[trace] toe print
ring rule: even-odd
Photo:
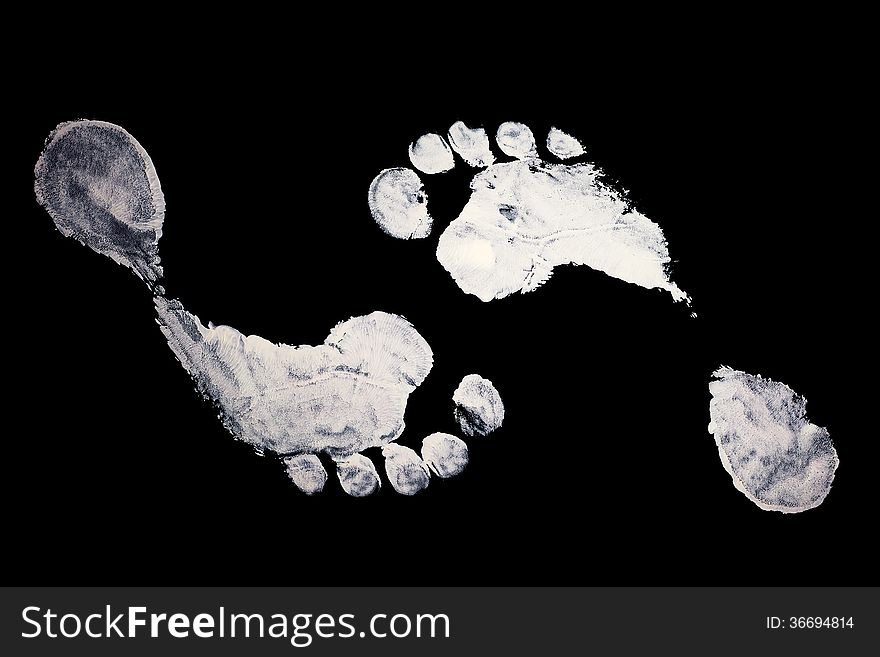
[[[449,146],[442,137],[436,134],[426,134],[421,137],[409,147],[409,156],[412,163],[418,170],[428,174],[440,173],[451,170],[454,166],[453,154]]]
[[[483,128],[469,129],[463,122],[459,121],[452,125],[448,132],[450,143],[457,154],[471,167],[485,167],[491,165],[495,159],[492,153],[488,136]]]
[[[382,485],[375,466],[371,460],[362,454],[355,454],[345,459],[337,462],[337,472],[340,484],[345,493],[353,497],[364,497],[372,494]]]
[[[554,127],[549,131],[547,139],[547,150],[553,155],[563,160],[579,157],[585,154],[585,150],[583,146],[577,139]]]
[[[421,450],[423,459],[433,473],[442,478],[447,478],[455,476],[461,473],[467,464],[469,459],[467,446],[465,442],[458,438],[449,434],[441,433],[433,433],[424,439]]]
[[[519,159],[528,159],[537,157],[537,148],[534,136],[530,128],[524,124],[513,122],[506,122],[499,127],[497,132],[496,139],[499,147],[504,154]]]
[[[414,450],[397,444],[389,444],[384,447],[382,451],[385,461],[386,474],[391,485],[395,491],[403,495],[413,495],[423,490],[429,485],[430,473],[427,466]]]
[[[454,392],[453,399],[455,406],[455,417],[465,435],[470,436],[478,435],[483,437],[501,427],[504,417],[504,405],[498,392],[491,381],[483,378],[476,374],[472,374],[465,377]]]
[[[463,291],[487,302],[517,293],[534,291],[549,279],[555,267],[566,264],[585,265],[619,279],[645,288],[665,290],[677,301],[690,299],[670,278],[668,271],[671,260],[661,228],[632,207],[620,194],[599,182],[601,171],[591,163],[561,164],[541,160],[533,131],[523,123],[503,122],[494,136],[499,150],[512,161],[495,163],[486,131],[457,122],[448,130],[449,145],[469,166],[486,168],[471,181],[472,197],[439,237],[437,259]],[[410,170],[406,178],[390,181],[385,170],[372,182],[370,208],[375,221],[390,235],[406,238],[427,236],[409,217],[410,205],[395,202],[392,209],[374,201],[374,189],[394,183],[396,198],[410,198],[414,189],[422,190],[417,174]],[[430,133],[418,139],[409,151],[414,165],[427,174],[448,171],[449,157],[445,140]],[[546,147],[551,156],[563,161],[584,155],[584,148],[575,138],[553,127],[546,138]],[[426,207],[419,211],[429,215]]]
[[[230,326],[205,325],[178,301],[164,296],[157,250],[166,207],[154,166],[143,148],[123,128],[103,122],[83,121],[63,124],[52,133],[36,167],[35,193],[62,233],[132,269],[151,287],[160,332],[203,396],[216,406],[225,427],[234,437],[252,446],[257,452],[278,454],[291,481],[303,494],[314,495],[324,491],[329,476],[319,455],[332,459],[342,491],[355,498],[371,495],[382,487],[376,465],[361,451],[382,446],[387,478],[396,492],[412,496],[429,484],[431,467],[442,479],[460,473],[468,459],[463,441],[446,434],[434,434],[423,441],[424,462],[414,450],[395,443],[404,432],[404,417],[409,397],[423,382],[433,368],[433,352],[427,342],[404,317],[378,311],[341,322],[332,329],[323,344],[295,346],[270,342],[257,335],[244,335]],[[370,205],[378,221],[389,234],[410,238],[427,236],[431,223],[419,177],[410,169],[390,169],[380,173],[370,190]],[[440,172],[453,166],[452,149],[440,135],[425,135],[410,147],[412,163],[424,172]]]
[[[379,226],[388,234],[399,239],[411,239],[427,237],[431,231],[432,219],[427,208],[427,199],[420,180],[415,172],[406,168],[395,168],[382,171],[373,181],[369,190],[369,206],[373,217]]]
[[[289,477],[300,490],[308,495],[312,495],[322,491],[327,480],[327,473],[317,456],[310,454],[296,456],[286,457],[284,461]]]

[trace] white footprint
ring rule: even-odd
[[[194,380],[199,391],[218,407],[224,426],[236,437],[260,451],[279,455],[292,482],[309,496],[322,491],[329,477],[319,454],[333,461],[341,488],[354,498],[370,495],[381,487],[381,479],[373,462],[361,452],[372,447],[382,447],[388,479],[396,492],[411,496],[428,486],[432,471],[444,479],[462,471],[469,457],[463,441],[446,434],[433,434],[424,439],[421,458],[414,450],[395,443],[404,431],[404,417],[409,395],[426,379],[434,363],[431,347],[404,317],[377,311],[339,323],[320,346],[274,344],[257,335],[246,336],[229,326],[204,325],[178,301],[166,298],[157,282],[162,276],[157,249],[166,207],[155,169],[144,149],[121,127],[99,121],[79,121],[63,124],[51,134],[35,169],[37,199],[45,206],[59,230],[133,270],[152,287],[159,327],[179,361]],[[387,231],[416,238],[430,229],[430,218],[419,198],[421,183],[410,170],[390,170],[370,188],[371,201],[387,219]],[[433,134],[412,145],[412,158],[426,170],[440,171],[453,165],[452,154],[441,137]]]
[[[411,164],[424,173],[435,174],[449,170],[453,150],[468,165],[487,169],[475,175],[470,185],[473,194],[459,215],[440,236],[436,256],[461,289],[485,301],[534,290],[548,280],[557,265],[583,264],[619,279],[647,288],[667,290],[675,300],[688,300],[688,296],[669,279],[670,256],[662,229],[630,206],[620,194],[600,183],[600,170],[591,163],[563,164],[541,160],[533,132],[522,123],[506,122],[498,128],[495,141],[503,154],[516,159],[496,164],[487,133],[482,128],[472,129],[457,121],[448,131],[448,142],[437,134],[424,135],[410,146]],[[427,195],[415,170],[404,168],[382,170],[370,186],[369,205],[374,220],[390,235],[403,239],[427,237],[433,224],[427,206]],[[546,138],[546,148],[553,158],[565,159],[584,155],[584,147],[573,137],[553,127]]]

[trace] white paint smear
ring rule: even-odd
[[[557,266],[565,264],[585,265],[627,282],[644,287],[666,290],[677,300],[688,300],[688,296],[670,280],[667,270],[670,258],[663,231],[645,216],[631,208],[619,194],[599,182],[600,171],[590,163],[570,165],[546,163],[533,157],[534,136],[523,124],[507,123],[499,129],[499,144],[504,152],[526,160],[495,164],[475,176],[471,183],[472,194],[459,216],[449,224],[439,239],[437,258],[462,290],[484,301],[502,298],[516,292],[529,292],[544,284]]]
[[[811,423],[806,416],[806,400],[784,384],[722,366],[713,374],[714,380],[708,385],[711,395],[709,432],[713,434],[723,466],[731,476],[735,487],[762,509],[791,513],[800,512],[820,505],[829,492],[838,464],[838,457],[827,430]]]
[[[409,168],[392,168],[381,171],[370,185],[368,198],[369,206],[373,218],[383,231],[394,237],[401,239],[425,238],[429,235],[433,221],[427,209],[427,196],[418,175]]]
[[[386,474],[393,489],[397,492],[404,495],[414,495],[427,487],[430,479],[430,474],[427,466],[414,450],[394,443],[383,446],[382,451],[385,461]]]
[[[454,166],[454,159],[450,147],[440,135],[429,133],[421,137],[409,146],[409,156],[412,163],[418,170],[428,174],[435,174],[451,170]]]
[[[494,163],[494,157],[492,153],[488,136],[484,128],[469,129],[463,122],[459,121],[451,126],[448,132],[449,141],[452,147],[469,166],[476,167],[484,167]]]
[[[144,149],[127,131],[116,125],[100,121],[81,120],[60,124],[48,137],[45,148],[35,167],[35,192],[37,200],[47,210],[61,234],[75,239],[96,251],[131,269],[151,286],[162,276],[158,250],[165,210],[165,201],[153,163]]]
[[[245,336],[229,326],[206,327],[176,301],[159,297],[155,299],[159,324],[174,353],[194,379],[200,391],[217,404],[226,427],[235,436],[259,449],[292,456],[325,452],[345,467],[337,473],[346,491],[366,495],[372,470],[364,461],[348,458],[369,447],[386,445],[401,436],[408,396],[425,379],[434,362],[430,346],[405,319],[388,313],[376,312],[339,323],[321,346],[295,346],[272,343],[256,335]],[[304,490],[318,485],[309,479],[314,473],[305,469],[306,460],[297,460],[294,482]]]
[[[586,154],[583,146],[577,139],[554,127],[548,132],[547,143],[547,148],[550,153],[561,159],[568,159]]]
[[[454,415],[465,435],[470,436],[478,435],[484,436],[502,426],[505,411],[504,405],[498,392],[491,381],[476,374],[470,374],[463,378],[453,395],[453,401],[455,405]]]
[[[449,478],[459,474],[466,468],[469,458],[467,445],[460,439],[452,435],[444,433],[434,433],[424,438],[421,451],[423,460],[432,472],[442,478]]]

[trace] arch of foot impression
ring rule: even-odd
[[[35,193],[61,233],[133,270],[153,291],[158,324],[169,345],[202,394],[217,405],[225,428],[260,452],[268,451],[281,456],[292,481],[308,495],[322,491],[328,476],[317,454],[326,453],[334,462],[342,490],[358,498],[377,491],[382,482],[373,462],[360,452],[369,447],[382,447],[387,478],[398,493],[413,494],[427,487],[431,474],[444,478],[461,473],[468,461],[467,445],[459,438],[438,432],[424,438],[420,453],[396,443],[404,429],[404,415],[409,395],[426,379],[434,363],[431,347],[404,317],[377,311],[338,323],[321,346],[294,346],[272,343],[256,335],[245,336],[230,327],[203,323],[177,300],[167,298],[159,282],[163,275],[158,252],[166,206],[155,167],[143,147],[123,128],[106,122],[83,120],[60,124],[50,135],[35,168]],[[490,406],[473,397],[457,405],[457,412],[472,417]],[[483,418],[481,427],[498,428],[492,417]],[[498,397],[490,383],[484,394]]]

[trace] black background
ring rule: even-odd
[[[866,355],[852,327],[860,322],[857,277],[846,226],[867,218],[845,199],[853,190],[833,175],[840,135],[825,109],[835,72],[798,64],[781,52],[778,58],[657,65],[639,77],[618,77],[575,64],[550,80],[542,69],[440,68],[406,71],[393,60],[348,70],[314,60],[271,72],[202,60],[156,62],[127,76],[72,76],[28,90],[10,151],[7,195],[14,198],[11,287],[15,387],[7,413],[29,418],[7,434],[5,525],[11,579],[30,584],[800,584],[859,584],[876,575],[862,531],[874,508],[866,417],[854,409],[852,371]],[[387,486],[370,499],[350,499],[332,476],[323,494],[308,499],[288,481],[279,462],[232,440],[176,361],[155,324],[149,292],[129,271],[61,236],[33,198],[31,170],[52,127],[79,117],[119,123],[140,141],[155,163],[168,206],[160,253],[169,294],[202,319],[291,344],[319,344],[340,320],[377,310],[403,314],[435,350],[435,369],[411,397],[401,443],[416,447],[432,431],[456,432],[450,396],[462,376],[475,371],[495,382],[508,409],[503,430],[470,442],[471,462],[464,474],[407,499]],[[371,219],[365,199],[370,181],[382,168],[408,165],[407,144],[426,131],[443,133],[456,119],[494,131],[502,120],[523,121],[542,143],[551,124],[579,137],[596,163],[665,231],[674,260],[673,279],[693,297],[696,317],[666,294],[629,285],[583,267],[561,267],[539,291],[485,304],[461,292],[433,256],[438,235],[466,201],[471,169],[424,177],[436,226],[425,241],[399,241],[384,235]],[[830,431],[842,461],[832,491],[821,507],[795,516],[762,511],[735,490],[708,432],[708,375],[721,364],[772,377],[807,397],[809,418]]]

